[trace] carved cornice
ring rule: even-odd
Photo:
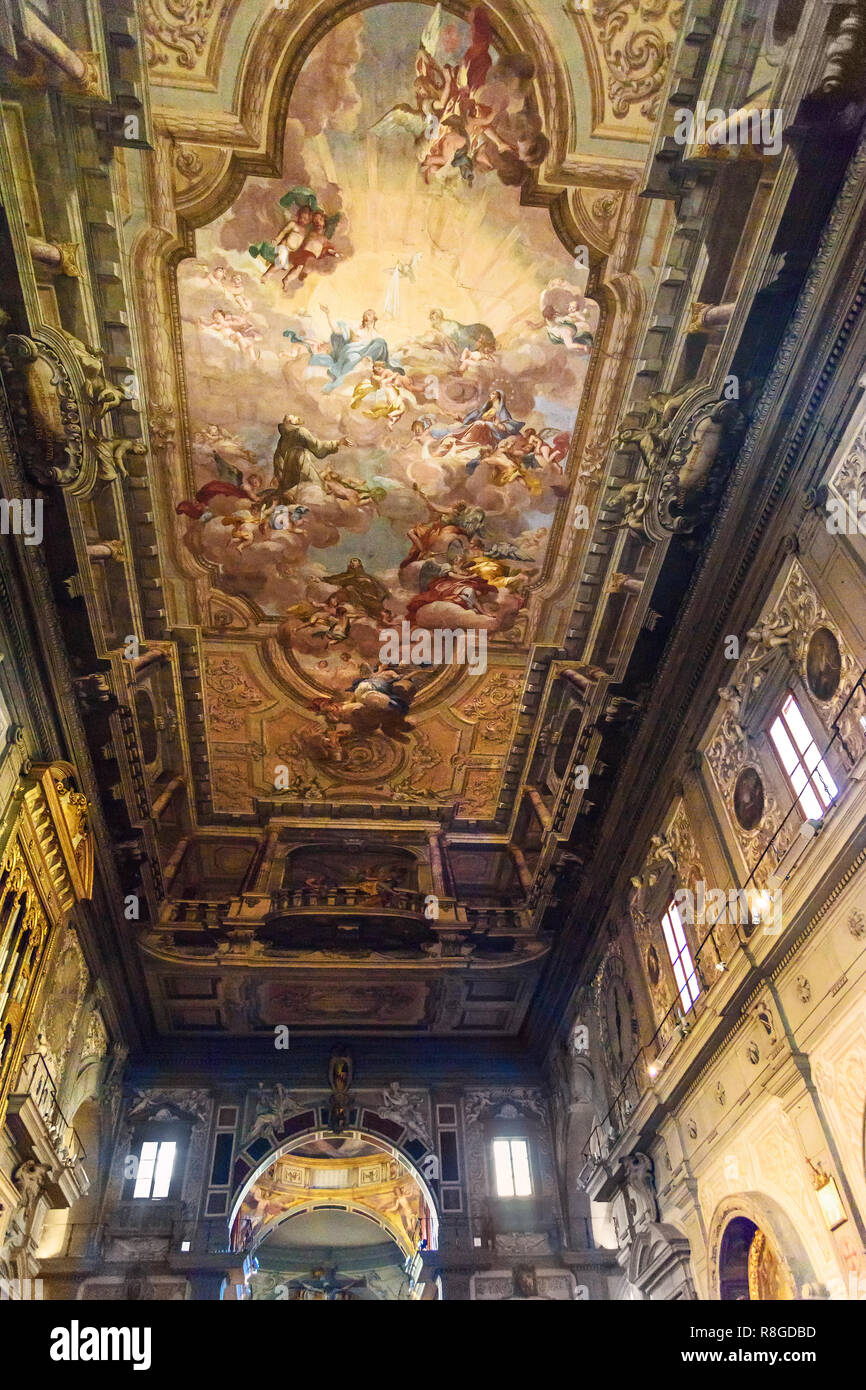
[[[731,612],[743,593],[750,570],[783,495],[812,440],[814,419],[835,375],[855,327],[859,327],[866,291],[862,238],[858,239],[857,218],[862,215],[866,142],[862,142],[851,161],[787,329],[750,420],[730,482],[718,508],[704,562],[693,575],[656,677],[653,704],[644,719],[629,765],[640,770],[628,782],[631,811],[623,819],[622,792],[615,794],[608,815],[618,820],[620,837],[633,831],[636,814],[649,814],[650,801],[634,791],[637,786],[661,788],[668,785],[665,774],[675,742],[682,739],[688,710],[696,707],[695,694],[722,648],[721,637],[731,629]],[[758,464],[771,447],[774,411],[796,368],[805,370],[816,360],[823,362],[820,371],[811,373],[812,389],[794,424],[786,429],[788,417],[783,417],[784,443],[772,453],[777,461],[749,530],[739,529],[737,569],[731,570],[728,552],[723,593],[709,576],[719,536],[746,503],[747,494],[761,476]],[[846,247],[854,257],[843,283],[834,293],[836,314],[817,313],[831,276],[836,275]],[[690,644],[686,665],[677,635],[682,632],[706,634],[701,647]],[[811,333],[818,341],[811,341],[807,358],[803,345]],[[619,864],[621,855],[611,849],[610,864]],[[556,1011],[548,1001],[544,1011],[551,1018]]]
[[[92,836],[89,827],[87,798],[75,789],[75,770],[70,763],[33,764],[24,782],[22,821],[19,834],[35,877],[40,881],[50,910],[51,899],[56,895],[54,919],[70,910],[75,902],[92,897],[94,860]]]

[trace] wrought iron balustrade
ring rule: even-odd
[[[59,1104],[54,1080],[43,1056],[39,1053],[31,1053],[24,1058],[16,1087],[9,1101],[29,1098],[36,1108],[50,1137],[60,1162],[66,1167],[73,1168],[85,1158],[85,1149],[76,1131],[66,1118]]]

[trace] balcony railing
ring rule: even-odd
[[[29,1098],[36,1108],[50,1137],[59,1161],[66,1167],[73,1168],[85,1158],[85,1149],[76,1131],[67,1120],[58,1102],[55,1084],[44,1058],[39,1052],[25,1056],[14,1095],[9,1100]]]
[[[203,945],[231,928],[252,927],[270,917],[338,912],[383,917],[411,917],[427,922],[433,930],[446,930],[461,927],[475,935],[525,933],[531,925],[531,913],[525,904],[464,903],[453,897],[384,886],[373,892],[356,885],[317,888],[304,886],[279,888],[269,895],[239,894],[238,898],[219,901],[179,899],[167,899],[157,928],[170,931],[179,938],[188,936]]]
[[[271,897],[271,911],[277,913],[335,908],[366,909],[424,916],[428,895],[412,890],[383,886],[372,892],[359,886],[351,885],[316,888],[302,886],[277,889]],[[439,898],[439,913],[449,912],[455,905],[453,899]]]
[[[216,901],[177,899],[168,899],[163,910],[162,922],[176,925],[215,929],[221,927],[230,910],[231,900]]]
[[[53,1259],[92,1259],[103,1261],[114,1240],[124,1241],[133,1249],[136,1241],[141,1241],[143,1252],[153,1240],[165,1240],[167,1255],[232,1255],[226,1221],[222,1219],[197,1221],[170,1217],[163,1223],[151,1222],[144,1226],[140,1224],[113,1224],[110,1214],[104,1223],[66,1223],[59,1238],[54,1228],[46,1228],[45,1239],[54,1242],[50,1252],[39,1256],[43,1263]],[[142,1258],[146,1260],[148,1256],[144,1252]]]

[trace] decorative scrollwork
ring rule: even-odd
[[[649,414],[640,426],[620,429],[610,442],[615,451],[635,446],[646,471],[640,478],[622,484],[607,506],[621,510],[621,516],[606,529],[629,529],[648,540],[661,540],[672,534],[690,533],[711,518],[745,431],[746,420],[736,401],[715,398],[707,386],[691,384],[674,394],[656,393],[648,398]]]
[[[599,32],[599,40],[608,69],[608,92],[614,115],[621,119],[629,115],[630,108],[639,102],[642,116],[654,121],[658,114],[660,96],[673,45],[666,31],[679,29],[683,8],[682,4],[669,5],[669,0],[595,0],[591,16]]]
[[[20,334],[6,334],[0,359],[8,391],[17,440],[26,469],[39,486],[59,486],[75,495],[88,496],[98,483],[126,475],[125,458],[129,453],[144,454],[147,448],[138,440],[103,435],[107,415],[125,400],[124,392],[105,377],[101,352],[91,348],[67,332],[51,329],[36,339]]]
[[[178,67],[189,70],[194,68],[207,42],[209,22],[216,8],[216,0],[144,0],[144,25],[147,60],[150,67],[159,67],[169,63],[173,54]]]

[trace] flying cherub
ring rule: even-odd
[[[495,171],[503,183],[515,186],[522,184],[529,168],[541,165],[549,148],[534,91],[535,66],[530,56],[520,52],[494,57],[494,35],[490,16],[482,5],[474,7],[469,15],[470,36],[468,45],[457,63],[440,62],[437,55],[442,24],[442,7],[438,3],[422,33],[415,61],[412,103],[397,103],[370,129],[377,134],[404,133],[412,136],[423,177],[428,183],[432,176],[460,180],[470,187],[478,174]]]
[[[589,355],[593,342],[593,333],[591,324],[585,313],[586,302],[582,293],[576,286],[562,279],[556,278],[548,282],[540,297],[539,305],[543,322],[532,326],[544,327],[551,342],[581,356]]]

